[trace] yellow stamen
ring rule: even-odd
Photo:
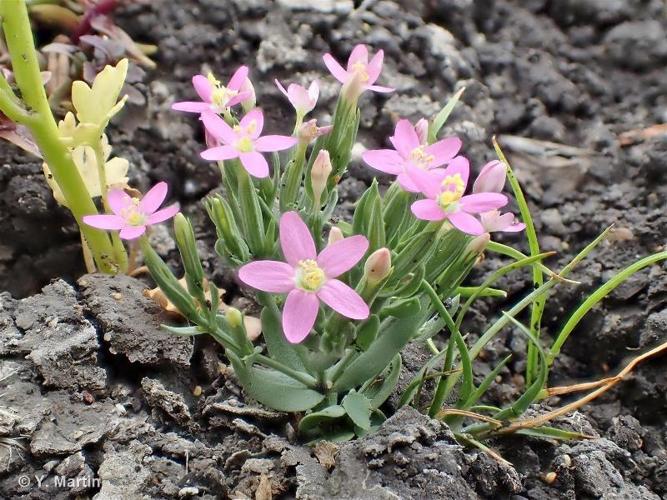
[[[423,169],[428,168],[435,159],[434,155],[428,154],[425,151],[425,145],[421,145],[412,150],[410,154],[410,158],[415,165]]]
[[[444,178],[441,184],[442,191],[437,200],[442,209],[446,211],[450,211],[456,208],[456,205],[463,195],[465,191],[465,184],[460,174],[457,173]]]
[[[313,292],[318,290],[325,283],[326,279],[325,273],[317,264],[315,260],[309,259],[298,261],[298,267],[296,277],[296,283],[298,287],[304,290]]]
[[[138,207],[140,199],[134,198],[132,200],[132,204],[122,209],[120,215],[129,225],[134,226],[140,226],[145,225],[146,221],[146,215],[140,211]]]
[[[236,142],[235,147],[238,151],[246,153],[254,150],[253,142],[251,138],[245,135]]]

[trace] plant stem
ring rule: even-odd
[[[98,269],[107,273],[114,273],[118,270],[114,262],[111,242],[106,232],[86,226],[82,221],[84,215],[97,214],[96,208],[66,146],[60,141],[58,127],[49,106],[40,73],[25,0],[3,0],[0,4],[0,14],[2,18],[2,25],[11,59],[15,78],[25,103],[32,112],[27,116],[17,116],[22,124],[29,128],[65,199],[76,220],[96,262]]]

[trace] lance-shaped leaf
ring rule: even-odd
[[[361,385],[367,381],[373,379],[381,373],[414,335],[424,318],[424,313],[420,311],[416,314],[400,318],[392,318],[383,323],[380,336],[373,342],[369,349],[356,358],[333,384],[333,391],[342,392]]]
[[[253,366],[248,366],[237,356],[227,349],[227,355],[231,362],[235,372],[244,389],[252,398],[269,407],[279,411],[294,412],[306,411],[314,407],[324,399],[324,395],[307,387],[299,382],[277,371]]]

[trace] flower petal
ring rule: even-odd
[[[314,106],[317,101],[319,97],[319,84],[318,80],[314,80],[310,85],[308,89],[308,95],[310,99]]]
[[[293,211],[284,213],[281,217],[279,224],[279,231],[281,247],[286,261],[291,265],[295,267],[300,260],[311,259],[316,259],[317,257],[314,241],[308,228],[297,213]]]
[[[461,140],[456,137],[450,137],[441,140],[425,148],[425,152],[430,155],[434,156],[434,161],[429,166],[432,168],[439,167],[446,164],[455,157],[461,148],[462,144]]]
[[[83,217],[83,222],[88,225],[95,228],[99,229],[110,230],[118,230],[122,229],[126,225],[125,220],[121,217],[117,215],[108,215],[104,214],[102,215],[88,215]]]
[[[518,222],[513,213],[509,212],[502,214],[497,210],[492,210],[490,211],[481,213],[480,216],[481,222],[486,232],[518,232],[525,229],[525,224]]]
[[[390,174],[397,175],[403,172],[405,162],[402,156],[397,151],[389,149],[381,149],[379,150],[371,150],[365,151],[362,155],[363,161],[376,170]]]
[[[255,148],[257,151],[264,152],[280,151],[288,149],[294,146],[298,141],[298,139],[294,137],[278,135],[267,135],[258,138],[255,142]]]
[[[347,71],[350,72],[352,71],[353,67],[356,63],[368,64],[368,50],[365,44],[357,44],[353,49],[348,59],[347,67]]]
[[[355,235],[333,243],[324,248],[317,258],[318,265],[325,273],[327,277],[334,278],[349,270],[353,267],[361,260],[368,249],[369,243],[366,237],[362,235]]]
[[[351,288],[340,280],[334,279],[327,281],[317,293],[317,296],[327,305],[340,314],[351,319],[361,320],[369,318],[369,307],[357,293]]]
[[[404,191],[411,193],[419,193],[420,191],[419,189],[412,179],[407,173],[403,172],[404,173],[399,174],[396,180]]]
[[[262,110],[259,108],[254,108],[245,115],[240,121],[240,127],[244,129],[250,128],[249,134],[252,139],[257,139],[260,135],[262,131],[264,124],[264,116]]]
[[[179,203],[175,203],[155,212],[148,217],[148,224],[156,224],[162,222],[171,218],[175,216],[179,212],[180,208]]]
[[[389,93],[394,92],[395,89],[390,87],[374,85],[364,87],[368,90],[381,93]]]
[[[414,183],[420,192],[429,198],[434,199],[438,196],[441,190],[441,183],[445,176],[445,171],[441,169],[435,169],[427,171],[411,165],[407,169],[407,174]]]
[[[411,206],[411,210],[415,217],[422,220],[433,221],[439,221],[445,219],[446,215],[436,201],[431,199],[422,199],[414,202]]]
[[[286,293],[295,288],[294,275],[294,268],[285,262],[269,260],[260,260],[251,262],[243,266],[239,270],[239,279],[248,286],[264,291],[274,293]]]
[[[479,213],[500,208],[508,203],[508,199],[505,195],[498,193],[477,193],[462,197],[459,202],[462,210],[468,213]]]
[[[108,191],[107,199],[110,207],[113,213],[119,216],[123,210],[127,207],[133,203],[132,199],[124,190],[120,189],[112,189]]]
[[[146,230],[146,225],[142,226],[126,226],[119,232],[119,236],[121,239],[130,240],[136,239],[144,234]]]
[[[247,66],[240,66],[235,72],[230,79],[228,83],[227,88],[231,90],[239,90],[242,86],[248,76],[249,70]]]
[[[368,64],[367,68],[368,78],[368,84],[373,84],[378,78],[381,72],[383,64],[384,52],[383,50],[379,50],[373,57]]]
[[[314,326],[319,310],[319,301],[317,297],[314,293],[310,293],[297,289],[293,289],[288,295],[282,313],[282,325],[285,336],[289,342],[294,344],[302,342],[308,335]]]
[[[168,190],[168,186],[166,182],[159,182],[148,191],[141,200],[138,207],[140,211],[146,215],[150,215],[156,211],[164,201],[167,195]]]
[[[454,227],[467,234],[474,235],[480,235],[485,232],[482,225],[474,216],[462,211],[452,213],[448,214],[448,220]]]
[[[251,97],[252,97],[252,92],[248,91],[243,91],[245,92],[241,92],[227,100],[226,105],[227,107],[231,107],[242,102]]]
[[[176,102],[172,104],[171,109],[177,111],[189,112],[196,113],[202,113],[210,110],[210,104],[205,102],[183,101],[181,102]]]
[[[192,83],[195,90],[199,97],[206,103],[211,103],[212,86],[208,79],[202,75],[195,75],[192,79]]]
[[[268,163],[261,153],[255,151],[251,152],[245,153],[240,153],[239,157],[242,164],[249,174],[258,178],[266,178],[269,174],[269,170]]]
[[[404,158],[409,158],[414,149],[420,146],[419,138],[412,124],[406,119],[402,119],[397,122],[394,134],[390,139],[395,148],[399,151]]]
[[[274,82],[281,92],[289,99],[289,95],[287,91],[278,79],[274,79]]]
[[[339,82],[344,83],[350,78],[346,70],[335,60],[331,54],[327,53],[323,55],[323,60],[327,68],[330,72]]]
[[[237,139],[237,135],[231,127],[218,115],[212,112],[206,112],[201,115],[201,119],[207,131],[216,138],[227,144],[234,144]]]
[[[239,157],[239,153],[233,146],[227,145],[212,147],[201,152],[200,156],[206,160],[212,161],[227,160]]]
[[[463,181],[464,186],[467,186],[469,178],[469,174],[470,170],[469,165],[469,160],[461,155],[455,157],[449,161],[449,165],[444,171],[444,177],[451,176],[458,174],[460,175]]]

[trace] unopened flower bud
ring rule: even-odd
[[[250,79],[246,77],[245,81],[241,87],[240,92],[249,92],[251,95],[241,102],[242,110],[243,108],[244,113],[247,113],[256,107],[256,95],[254,87]]]
[[[391,271],[391,254],[389,250],[383,247],[377,250],[370,255],[366,261],[364,267],[364,274],[368,283],[374,285],[379,283],[383,280],[388,277]]]
[[[495,160],[488,163],[483,167],[473,185],[473,193],[492,192],[501,192],[504,187],[506,179],[506,168],[504,164],[497,160]]]
[[[225,313],[225,317],[231,328],[237,328],[242,325],[243,317],[241,312],[237,309],[233,307],[229,307]]]
[[[313,164],[311,172],[311,183],[313,194],[314,206],[319,207],[322,194],[326,188],[328,179],[332,169],[329,153],[327,150],[321,149]]]
[[[419,144],[423,145],[427,144],[428,136],[428,131],[429,125],[426,119],[422,118],[417,122],[415,126],[415,130],[419,139]]]
[[[328,240],[327,244],[328,246],[333,244],[345,238],[342,232],[338,227],[335,226],[331,228],[331,229],[328,236]]]
[[[472,253],[479,255],[483,252],[490,241],[490,233],[484,233],[478,236],[477,236],[468,244],[467,248],[467,252]]]

